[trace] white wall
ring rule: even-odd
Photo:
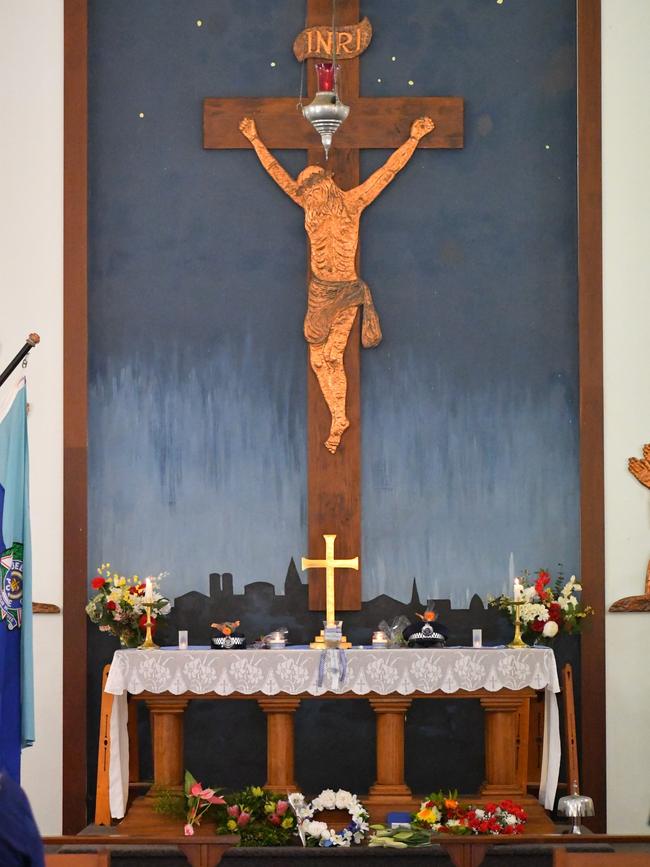
[[[35,330],[43,341],[30,355],[28,383],[34,590],[34,600],[62,604],[62,218],[63,0],[0,0],[0,102],[2,106],[0,152],[0,365],[4,367],[23,344],[26,334]],[[37,615],[34,619],[34,638],[37,745],[23,752],[23,780],[42,833],[61,833],[62,721],[62,615]]]
[[[646,0],[603,0],[603,85],[604,283],[606,554],[606,605],[624,596],[642,594],[650,547],[650,493],[626,471],[627,456],[640,456],[642,444],[650,442],[650,173],[647,162],[650,151],[650,114],[648,96],[650,85],[650,3]],[[650,613],[631,614],[608,614],[606,622],[607,650],[607,719],[608,829],[610,833],[649,834],[650,795]]]

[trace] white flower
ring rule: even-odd
[[[476,818],[481,819],[483,819],[485,812],[483,809],[477,809],[475,810]]]
[[[353,797],[349,791],[339,789],[336,793],[335,798],[335,805],[336,809],[340,809],[345,810],[349,809],[353,803]]]
[[[558,632],[558,624],[554,621],[549,620],[545,624],[542,633],[544,637],[553,638]]]
[[[448,819],[446,825],[447,823],[447,827],[456,827],[461,825],[461,821],[457,819]]]
[[[334,791],[330,789],[327,789],[322,791],[318,798],[313,803],[313,805],[316,810],[321,809],[334,809],[336,805],[336,795]],[[316,804],[317,800],[319,804],[318,808]]]
[[[511,826],[516,825],[518,821],[516,817],[512,814],[508,814],[505,819],[506,824]]]
[[[530,603],[532,602],[536,594],[535,586],[530,586],[532,587],[527,587],[523,589],[523,593],[524,601]]]
[[[328,832],[328,828],[326,823],[313,820],[305,820],[302,826],[304,831],[310,836],[321,838],[323,834]]]

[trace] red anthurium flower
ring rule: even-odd
[[[107,609],[113,611],[115,610],[117,606],[115,602],[111,600],[109,601],[108,601],[106,605]]]
[[[92,580],[91,585],[94,589],[99,589],[103,587],[105,583],[105,579],[100,576],[98,576]]]

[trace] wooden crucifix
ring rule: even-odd
[[[336,134],[327,164],[317,133],[296,109],[296,97],[274,98],[209,98],[204,101],[204,147],[208,149],[247,148],[251,146],[239,129],[243,118],[251,118],[260,137],[269,149],[306,149],[308,165],[325,167],[334,174],[337,184],[346,190],[359,185],[359,150],[363,148],[397,148],[409,138],[412,122],[418,118],[429,117],[434,121],[435,131],[421,140],[420,148],[461,148],[463,144],[463,101],[457,97],[362,98],[359,94],[359,56],[347,58],[344,50],[336,57],[341,66],[341,100],[351,107],[349,116]],[[360,373],[361,317],[357,312],[348,338],[343,361],[347,378],[346,410],[349,428],[333,453],[322,444],[328,440],[332,418],[313,369],[308,369],[307,410],[308,464],[308,551],[315,551],[322,536],[336,531],[343,552],[361,551],[361,476]],[[341,570],[336,577],[336,596],[340,611],[361,609],[361,571]],[[306,28],[317,27],[326,33],[332,22],[332,0],[307,0]],[[318,570],[309,580],[309,610],[323,610],[325,606],[325,570]],[[360,0],[338,0],[336,22],[344,27],[359,22]],[[312,62],[308,60],[308,97],[312,98],[316,90],[316,79]]]

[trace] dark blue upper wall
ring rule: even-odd
[[[422,588],[463,601],[466,592],[499,590],[513,549],[519,566],[578,566],[577,333],[575,159],[575,8],[568,0],[522,3],[479,0],[362,0],[376,34],[361,62],[363,95],[455,94],[467,100],[464,151],[422,151],[364,216],[361,265],[382,317],[384,343],[363,355],[364,597],[384,591],[406,598],[415,574]],[[301,70],[290,52],[293,39],[304,23],[305,0],[184,0],[96,0],[90,3],[90,538],[91,561],[119,557],[121,569],[172,572],[174,592],[206,588],[208,571],[233,570],[238,585],[259,577],[282,583],[289,557],[305,554],[305,348],[300,332],[305,302],[305,246],[300,211],[274,186],[248,151],[202,151],[200,105],[205,96],[297,95]],[[304,166],[304,152],[277,154],[294,174]],[[365,177],[388,154],[365,151],[361,165]]]

